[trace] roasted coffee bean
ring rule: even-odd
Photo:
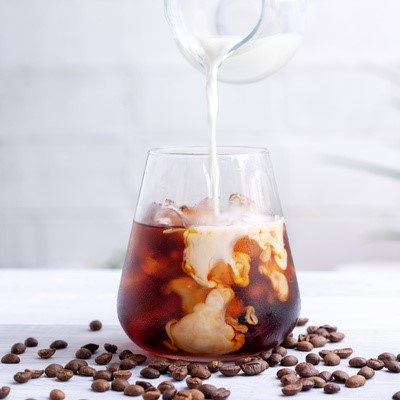
[[[50,344],[50,348],[57,350],[63,349],[67,347],[68,345],[68,343],[64,340],[55,340]]]
[[[142,395],[145,391],[145,390],[142,386],[134,384],[129,384],[131,385],[126,386],[124,390],[124,395],[129,396],[138,396]]]
[[[177,394],[177,390],[175,389],[166,389],[162,394],[162,399],[165,400],[173,400],[176,394]]]
[[[281,361],[281,365],[284,366],[293,366],[297,364],[298,364],[298,358],[292,355],[288,355],[284,357],[283,357]]]
[[[321,335],[316,335],[310,339],[310,341],[315,348],[322,347],[328,342],[328,339]]]
[[[320,358],[318,354],[314,353],[310,353],[306,355],[306,362],[307,362],[313,365],[318,365],[320,362]]]
[[[324,350],[320,350],[318,353],[321,358],[323,359],[328,353],[332,352],[331,350],[325,349]]]
[[[126,358],[121,361],[119,365],[119,368],[123,370],[128,370],[133,368],[137,366],[138,364],[135,360],[130,358]]]
[[[281,377],[287,374],[295,374],[297,373],[293,370],[289,368],[282,368],[277,371],[276,375],[278,379],[279,379],[283,378]]]
[[[254,357],[249,356],[245,357],[235,360],[235,365],[239,365],[239,366],[246,363],[250,362],[256,359],[260,359],[258,357]]]
[[[259,354],[258,356],[265,361],[267,361],[267,360],[272,354],[272,350],[266,350],[268,351],[264,351],[260,353]]]
[[[280,363],[282,359],[283,358],[281,354],[277,353],[272,353],[270,357],[268,357],[266,361],[267,361],[270,366],[273,367],[279,364],[281,364]]]
[[[341,390],[340,386],[336,383],[332,382],[325,384],[324,388],[323,388],[325,393],[329,394],[333,394],[337,393]]]
[[[133,352],[131,350],[127,349],[123,350],[122,350],[119,355],[119,359],[122,360],[127,358],[131,356],[133,356]]]
[[[298,342],[295,348],[298,351],[302,351],[309,352],[313,350],[314,348],[314,347],[311,342],[303,341],[299,341],[301,342]]]
[[[118,362],[114,362],[110,364],[105,368],[108,370],[113,373],[114,372],[119,370],[123,368],[120,368],[120,363]],[[129,369],[131,368],[127,368],[125,369]]]
[[[91,331],[97,331],[101,330],[102,326],[102,322],[98,320],[94,320],[89,323],[89,327]]]
[[[99,365],[104,365],[108,364],[111,360],[113,356],[112,353],[103,353],[95,358],[95,362]]]
[[[304,318],[299,317],[296,322],[296,326],[298,326],[298,327],[306,325],[309,321],[309,318],[303,317]]]
[[[202,363],[197,362],[193,362],[191,363],[186,367],[189,373],[192,372],[190,371],[196,367],[203,367],[208,368]]]
[[[290,384],[285,386],[281,389],[283,394],[286,396],[292,396],[298,394],[302,389],[302,385],[300,382],[296,382],[298,383]]]
[[[112,372],[112,374],[115,380],[116,379],[121,378],[127,380],[132,376],[132,373],[130,371],[126,370],[117,370],[119,371]]]
[[[155,390],[150,390],[145,392],[142,396],[143,399],[146,400],[156,400],[160,398],[161,394],[161,392],[157,389],[153,389]]]
[[[188,374],[188,370],[187,367],[178,367],[174,369],[171,375],[173,379],[177,381],[181,381],[185,379],[186,378]]]
[[[112,381],[113,379],[113,373],[107,370],[99,370],[94,373],[93,378],[95,380],[102,379],[100,380]]]
[[[189,378],[186,378],[186,383],[189,389],[198,389],[203,383],[203,382],[200,378],[196,377],[195,378],[191,377],[187,377]],[[159,388],[162,392],[164,391]],[[240,371],[240,366],[239,369]]]
[[[299,377],[298,377],[294,374],[285,374],[280,380],[283,386],[285,386],[289,384],[298,383],[300,379]]]
[[[192,400],[192,396],[190,392],[187,390],[179,390],[175,395],[173,399],[176,400]]]
[[[206,379],[210,378],[211,374],[211,373],[206,366],[200,365],[201,366],[196,366],[196,367],[192,369],[190,373],[191,377],[197,377],[201,379]]]
[[[385,365],[386,364],[382,361],[377,359],[371,358],[372,359],[368,359],[366,365],[371,368],[375,370],[381,370]]]
[[[117,352],[118,348],[118,346],[113,344],[107,343],[104,344],[104,349],[108,352],[113,354]]]
[[[314,382],[314,388],[322,388],[326,385],[326,381],[322,378],[318,376],[314,376],[309,378],[307,378]]]
[[[84,348],[88,350],[93,354],[94,353],[99,349],[99,345],[94,343],[90,343],[86,344],[80,347],[83,348]]]
[[[40,377],[44,374],[44,370],[37,370],[25,369],[25,372],[27,372],[31,374],[31,379],[38,379]]]
[[[55,378],[56,376],[57,371],[64,369],[62,365],[53,363],[54,364],[49,364],[45,369],[45,375],[50,378]]]
[[[287,355],[288,351],[285,347],[281,346],[275,346],[277,347],[273,348],[272,353],[275,354],[279,354],[283,357]]]
[[[308,378],[300,378],[300,382],[302,386],[302,391],[307,391],[313,388],[314,386],[314,381]]]
[[[12,345],[11,349],[11,353],[16,354],[21,354],[25,352],[27,346],[23,343],[16,343]]]
[[[164,358],[157,358],[152,362],[147,365],[152,368],[157,369],[160,373],[164,373],[168,371],[168,368],[171,363],[168,359]]]
[[[332,373],[332,375],[333,379],[338,382],[345,383],[349,376],[345,371],[339,370],[337,370]]]
[[[281,347],[282,346],[286,348],[293,348],[297,345],[298,341],[297,339],[291,336],[289,336],[285,338],[285,340],[281,343]]]
[[[135,361],[138,365],[142,364],[147,360],[147,356],[146,356],[143,354],[131,354],[124,358],[128,358],[127,357]]]
[[[136,381],[135,384],[138,385],[142,386],[145,390],[146,391],[152,389],[154,389],[154,387],[152,383],[145,381]]]
[[[89,359],[92,355],[91,351],[86,348],[82,347],[76,351],[75,356],[76,358],[81,359]]]
[[[324,328],[323,327],[319,327],[315,332],[315,334],[322,336],[323,336],[323,337],[328,339],[330,333]]]
[[[93,377],[96,372],[97,371],[93,368],[89,366],[81,366],[78,371],[79,375],[83,376],[92,377]]]
[[[74,373],[77,373],[80,367],[85,366],[89,365],[88,364],[85,360],[76,359],[69,361],[64,367],[65,369],[69,369],[70,370]]]
[[[236,375],[240,372],[241,368],[240,366],[236,365],[227,365],[229,366],[224,366],[220,367],[219,372],[223,375],[227,377],[232,377]]]
[[[295,370],[298,374],[299,376],[303,378],[307,378],[313,376],[317,376],[319,373],[319,371],[311,364],[307,362],[303,362],[296,365]]]
[[[318,377],[320,377],[326,381],[324,382],[330,382],[332,379],[332,374],[328,371],[323,371],[318,374]]]
[[[95,379],[91,385],[92,390],[96,392],[104,392],[110,389],[110,384],[107,380],[103,379]]]
[[[217,387],[213,385],[209,384],[203,384],[197,389],[199,390],[204,394],[206,399],[211,399],[211,394],[218,389],[217,388]]]
[[[318,326],[311,325],[307,327],[307,332],[308,334],[312,334],[316,332],[319,328]]]
[[[4,387],[0,387],[0,399],[4,399],[9,395],[10,391],[10,387],[6,386],[2,386]]]
[[[349,388],[356,388],[364,385],[366,381],[365,377],[361,375],[356,375],[349,377],[346,381],[345,386]]]
[[[11,353],[4,355],[1,359],[1,363],[8,364],[16,364],[20,362],[20,358],[18,355]]]
[[[394,393],[392,397],[392,400],[400,400],[400,391],[399,391],[395,393]]]
[[[379,354],[377,358],[377,359],[383,361],[383,362],[392,361],[396,361],[396,355],[392,353],[386,352]]]
[[[140,375],[147,379],[155,379],[160,377],[160,372],[154,368],[146,367],[142,369],[141,368]]]
[[[240,365],[240,367],[244,373],[246,375],[250,376],[257,375],[263,372],[269,367],[268,363],[261,359],[255,361],[253,361]]]
[[[68,369],[62,369],[56,372],[56,378],[59,380],[64,382],[70,380],[73,376],[74,375],[73,371],[72,371]]]
[[[162,381],[157,387],[158,391],[159,389],[162,394],[165,390],[170,389],[175,389],[175,385],[172,382],[168,381]],[[199,379],[197,378],[187,378],[190,379]],[[189,385],[188,386],[189,388]]]
[[[56,350],[54,349],[39,349],[37,353],[39,357],[43,359],[47,359],[51,358],[54,354]]]
[[[25,339],[24,344],[28,347],[36,347],[38,344],[38,340],[36,338],[32,337],[27,337],[29,338]]]
[[[368,361],[364,358],[362,357],[354,357],[349,360],[349,366],[355,368],[361,368],[365,366],[366,366],[367,362]]]
[[[13,378],[15,382],[20,383],[25,383],[31,379],[32,377],[32,373],[25,371],[23,372],[17,372],[14,376]]]
[[[331,332],[328,337],[329,341],[334,342],[338,342],[342,341],[345,337],[345,334],[341,332]]]
[[[323,359],[325,364],[329,366],[335,366],[339,365],[341,360],[339,356],[336,354],[332,352],[329,352]]]
[[[217,389],[211,393],[211,399],[214,400],[223,400],[227,399],[230,395],[231,394],[230,390],[229,390],[225,388],[219,388]]]
[[[58,389],[52,389],[49,395],[50,400],[63,400],[65,399],[65,395],[64,392]]]
[[[129,382],[125,379],[121,378],[117,378],[113,380],[111,384],[111,389],[114,391],[123,392],[128,385],[129,387]]]
[[[213,360],[208,363],[207,366],[210,372],[215,373],[213,372],[218,372],[219,370],[223,365],[223,363],[221,361],[217,360]]]
[[[369,379],[370,379],[375,375],[375,371],[371,368],[367,366],[365,366],[360,369],[360,371],[356,374],[364,376],[364,378]]]
[[[192,400],[204,400],[205,398],[204,394],[200,391],[197,389],[189,389],[189,393],[191,394],[192,398]]]
[[[343,348],[341,349],[337,349],[333,350],[334,353],[338,355],[341,359],[344,359],[350,357],[353,353],[353,349],[351,348]]]
[[[387,361],[385,364],[385,368],[386,368],[391,372],[396,373],[400,373],[400,362],[398,361]]]

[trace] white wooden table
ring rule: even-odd
[[[82,345],[92,342],[102,345],[106,342],[115,343],[119,348],[140,351],[130,341],[119,326],[116,311],[116,297],[119,283],[120,271],[108,270],[34,270],[0,270],[0,356],[8,353],[13,343],[22,342],[30,335],[40,340],[37,348],[29,348],[21,357],[21,363],[13,365],[0,364],[0,386],[11,386],[11,392],[7,399],[22,400],[29,398],[47,399],[51,389],[60,387],[66,394],[66,399],[104,399],[127,398],[118,392],[96,393],[90,389],[91,379],[77,376],[66,383],[43,377],[24,384],[15,384],[12,378],[15,373],[26,368],[42,369],[51,362],[63,364],[74,357],[75,351]],[[302,315],[310,318],[310,324],[319,325],[330,323],[346,334],[345,340],[335,346],[327,344],[326,348],[353,347],[355,356],[374,357],[385,351],[400,354],[400,265],[387,268],[383,265],[359,266],[355,268],[345,267],[329,272],[301,272],[298,276],[302,297]],[[215,374],[206,382],[232,390],[231,400],[260,399],[282,399],[281,386],[275,375],[279,367],[269,369],[260,375],[252,377],[238,376],[234,378],[226,378]],[[357,389],[344,388],[333,398],[353,400],[390,400],[395,391],[400,391],[400,375],[381,370],[364,387]],[[54,339],[65,339],[69,344],[68,349],[60,350],[49,360],[43,360],[35,356],[38,348],[47,348]],[[313,389],[299,394],[295,398],[311,400],[326,398],[321,389]],[[340,368],[354,375],[358,371],[347,366],[347,361],[343,360],[339,367],[328,367],[319,364],[318,369],[332,371]],[[100,319],[103,323],[103,329],[97,332],[91,332],[87,324],[94,319]],[[140,367],[135,367],[131,381],[144,380],[139,376]],[[305,353],[289,351],[298,357],[300,361],[304,361]],[[153,385],[170,378],[162,375]],[[185,388],[185,381],[176,383],[177,388]],[[296,328],[296,333],[304,332],[304,328]]]

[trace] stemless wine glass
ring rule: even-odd
[[[120,285],[118,300],[118,313],[121,324],[128,336],[143,349],[163,357],[193,360],[230,359],[259,353],[280,344],[294,327],[299,314],[300,302],[298,286],[279,198],[268,153],[265,149],[229,147],[218,149],[218,161],[221,174],[219,209],[214,211],[210,197],[211,190],[207,172],[209,158],[207,148],[159,148],[149,152]]]

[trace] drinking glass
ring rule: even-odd
[[[218,147],[218,162],[221,176],[218,211],[213,208],[211,185],[208,172],[209,162],[208,148],[189,147],[156,149],[149,152],[121,279],[118,300],[118,315],[122,326],[127,334],[138,346],[151,353],[168,358],[195,360],[218,359],[231,359],[256,354],[280,344],[294,327],[300,311],[299,290],[282,212],[268,152],[263,148]]]

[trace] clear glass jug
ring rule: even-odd
[[[167,19],[172,28],[175,39],[182,53],[191,64],[204,72],[206,48],[210,42],[223,47],[225,56],[219,68],[218,77],[220,81],[236,83],[246,83],[260,80],[274,73],[287,63],[293,56],[301,43],[304,30],[306,10],[305,0],[164,0],[165,11]]]

